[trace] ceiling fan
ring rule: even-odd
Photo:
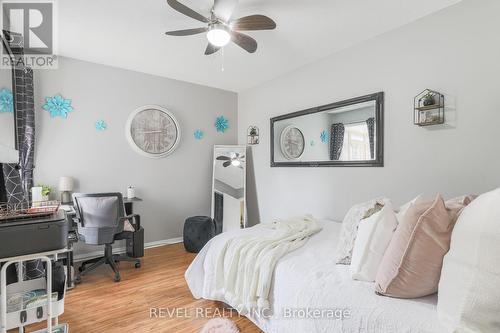
[[[207,24],[206,27],[173,31],[166,32],[166,35],[175,36],[186,36],[198,34],[206,32],[209,43],[205,51],[205,55],[209,55],[215,53],[231,41],[245,50],[250,53],[254,53],[257,49],[257,42],[251,37],[238,31],[271,30],[276,29],[276,23],[269,17],[262,15],[252,15],[233,20],[230,19],[239,0],[214,0],[214,4],[209,18],[204,16],[175,0],[167,0],[167,3],[175,10],[187,16],[199,21]]]
[[[245,156],[238,153],[236,153],[230,157],[226,156],[218,156],[215,160],[226,161],[223,163],[223,167],[227,167],[231,165],[243,169],[242,163]]]

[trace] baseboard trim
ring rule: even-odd
[[[144,244],[144,248],[147,249],[154,248],[162,246],[175,244],[183,242],[183,237],[178,237],[174,238],[156,241],[150,242]],[[99,251],[95,251],[86,253],[78,254],[74,256],[74,262],[78,262],[95,258],[103,256],[103,250]],[[113,248],[113,253],[119,254],[127,252],[125,247],[121,247],[119,248]]]

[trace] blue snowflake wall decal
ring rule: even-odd
[[[0,113],[13,113],[14,111],[13,95],[12,93],[9,89],[3,88],[0,91]]]
[[[101,120],[100,120],[95,123],[95,127],[97,131],[105,131],[107,129],[107,125],[105,121]]]
[[[200,130],[200,129],[196,129],[198,130],[195,130],[193,134],[195,139],[198,140],[202,140],[204,135],[203,131]]]
[[[329,137],[328,133],[324,130],[323,130],[320,135],[321,142],[323,143],[327,143],[329,138]]]
[[[215,126],[218,132],[224,133],[228,128],[228,121],[224,116],[220,116],[216,118]]]
[[[66,119],[69,112],[71,112],[74,110],[71,104],[71,100],[65,99],[60,95],[57,95],[52,97],[46,97],[45,100],[47,102],[43,105],[43,109],[49,112],[52,118],[59,116]]]

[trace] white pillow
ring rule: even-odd
[[[353,279],[374,282],[380,264],[394,232],[398,224],[398,221],[394,212],[391,204],[386,204],[382,210],[368,218],[361,221],[359,225],[351,262],[350,271]]]
[[[355,205],[350,208],[343,221],[342,226],[337,245],[336,256],[336,264],[350,264],[353,249],[359,223],[365,216],[368,212],[376,207],[377,203],[383,205],[391,200],[384,198],[379,198]]]
[[[491,192],[481,195],[464,209],[458,220],[452,233],[450,249],[444,259],[439,285],[437,310],[440,319],[447,332],[500,332],[500,188]]]
[[[404,216],[410,207],[415,204],[418,204],[424,201],[423,195],[421,194],[415,198],[402,206],[401,206],[397,212],[396,217],[397,215],[398,222],[401,222]]]

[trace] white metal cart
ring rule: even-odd
[[[60,300],[52,301],[52,260],[57,261],[59,254],[67,252],[67,248],[62,249],[7,258],[0,258],[0,264],[5,262],[0,271],[0,333],[5,333],[11,329],[18,328],[20,333],[24,333],[24,326],[47,320],[47,325],[46,332],[52,332],[54,327],[59,324],[57,319],[64,311],[64,297]],[[33,308],[23,309],[17,311],[7,312],[7,301],[8,295],[35,290],[38,289],[46,289],[46,303]],[[23,267],[22,262],[31,260],[43,260],[46,264],[46,277],[30,280],[23,280]],[[18,264],[18,282],[7,285],[7,268],[13,264]],[[66,286],[63,293],[65,297]]]

